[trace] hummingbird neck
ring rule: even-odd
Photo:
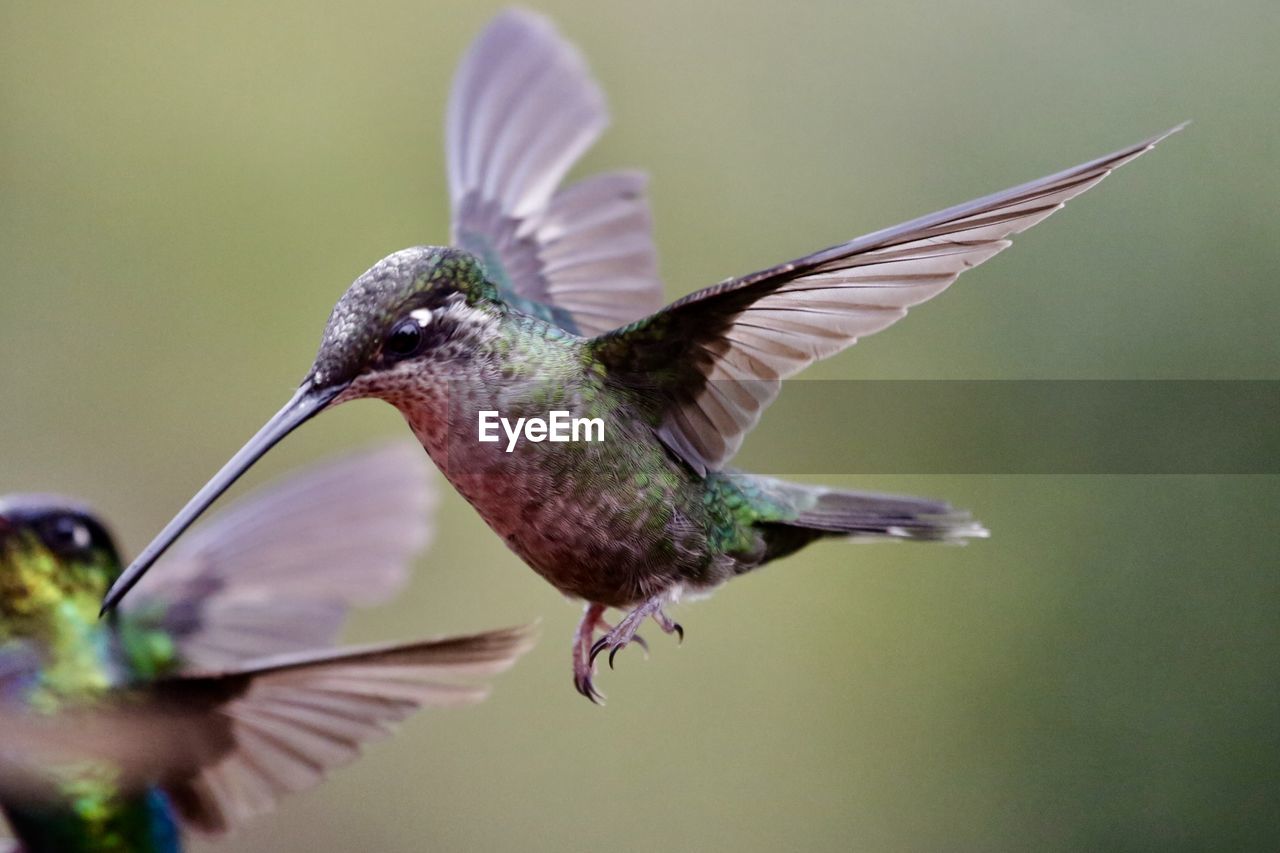
[[[39,655],[40,670],[29,697],[34,706],[51,710],[65,702],[93,698],[119,681],[123,675],[116,652],[115,623],[98,619],[97,611],[108,582],[119,572],[119,564],[100,553],[92,560],[71,563],[59,560],[45,550],[34,546],[10,551],[0,577],[0,642],[28,646]]]
[[[6,626],[5,636],[9,639],[33,644],[37,649],[41,660],[39,676],[27,700],[41,711],[53,711],[69,703],[74,704],[101,696],[122,680],[123,674],[115,652],[114,630],[110,624],[96,618],[94,600],[84,596],[84,601],[69,599],[40,617]]]

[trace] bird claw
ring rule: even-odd
[[[594,704],[603,705],[605,696],[595,688],[592,678],[594,671],[594,654],[588,657],[591,641],[597,628],[604,628],[607,632],[613,629],[600,617],[605,609],[603,605],[588,604],[575,636],[574,647],[574,685],[576,690]]]
[[[604,704],[605,696],[594,687],[590,672],[583,674],[575,673],[574,682],[574,686],[579,693],[590,700],[593,704],[600,705]]]
[[[606,634],[593,644],[589,657],[590,664],[594,664],[595,659],[607,649],[609,649],[608,662],[610,669],[614,669],[614,659],[617,653],[633,642],[642,649],[647,660],[650,652],[649,645],[641,635],[635,635],[629,640],[623,640],[619,642],[610,642],[611,634]]]
[[[596,658],[603,650],[606,645],[608,635],[607,635],[595,641],[592,645],[589,652],[588,662],[593,665]]]
[[[659,609],[651,615],[652,617],[666,634],[676,634],[678,644],[682,644],[684,637],[684,632],[683,627],[672,619]]]
[[[650,653],[650,649],[648,644],[643,637],[637,634],[633,637],[631,641],[641,648],[644,654],[646,661]],[[615,646],[611,649],[608,662],[612,670],[614,667],[614,657],[618,652],[630,644],[625,642]]]
[[[575,686],[578,692],[596,704],[603,704],[603,696],[592,683],[597,658],[608,649],[608,663],[611,670],[615,668],[615,659],[618,652],[632,643],[641,647],[647,659],[650,650],[648,643],[635,631],[646,619],[652,618],[666,634],[676,634],[679,643],[683,643],[684,633],[681,625],[668,617],[661,609],[662,600],[655,597],[631,611],[614,628],[599,617],[605,608],[601,605],[589,605],[580,625],[575,646]],[[604,635],[590,642],[596,628],[605,630]]]

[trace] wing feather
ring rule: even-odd
[[[415,443],[394,443],[340,458],[294,476],[245,498],[181,540],[164,559],[164,570],[148,573],[123,608],[132,618],[164,629],[176,639],[183,664],[194,667],[219,667],[262,656],[332,645],[350,607],[380,603],[392,597],[405,584],[411,562],[430,540],[436,495],[429,463]]]
[[[940,294],[963,272],[982,263],[1010,246],[1009,238],[1043,220],[1070,200],[1178,130],[1182,126],[1071,169],[849,241],[811,255],[696,292],[641,321],[592,340],[592,349],[619,380],[645,389],[661,376],[658,436],[699,473],[720,469],[731,459],[765,407],[778,395],[780,380],[902,319],[909,308]]]
[[[597,334],[653,312],[662,302],[644,174],[629,171],[598,175],[556,192],[571,167],[599,137],[609,122],[604,96],[579,52],[563,39],[545,18],[519,9],[501,13],[474,42],[462,61],[451,92],[447,116],[446,147],[455,244],[479,256],[507,301],[579,334]]]
[[[185,678],[169,685],[170,691],[211,690],[232,694],[211,714],[228,727],[231,746],[190,774],[165,784],[185,820],[194,828],[208,834],[224,833],[248,818],[272,809],[280,796],[314,786],[330,770],[356,759],[363,743],[388,735],[392,725],[422,708],[471,704],[486,697],[486,687],[459,679],[491,675],[508,667],[532,644],[528,630],[511,629],[470,636],[406,644],[278,657],[237,671]]]
[[[22,704],[0,700],[0,792],[6,800],[55,800],[64,795],[57,783],[59,768],[84,762],[105,762],[117,771],[116,781],[126,791],[159,784],[166,789],[188,826],[211,835],[228,831],[250,817],[272,809],[282,795],[312,787],[329,771],[356,758],[365,742],[388,735],[393,725],[421,708],[471,704],[484,698],[488,690],[473,679],[500,673],[531,646],[534,637],[527,628],[502,630],[402,644],[278,656],[223,671],[183,675],[146,685],[91,707],[50,714],[33,712]]]

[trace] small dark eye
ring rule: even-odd
[[[408,317],[395,324],[383,345],[384,352],[398,359],[408,358],[418,353],[425,339],[424,329],[431,321],[431,312],[425,309],[414,310]]]
[[[57,554],[67,555],[81,553],[87,550],[93,542],[93,533],[84,522],[74,516],[65,515],[52,518],[43,526],[42,537],[48,547]]]

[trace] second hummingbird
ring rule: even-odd
[[[824,538],[956,541],[987,534],[968,514],[937,500],[834,490],[754,475],[728,466],[744,438],[779,391],[780,381],[905,317],[908,308],[940,294],[962,273],[1007,248],[1010,237],[1039,222],[1119,167],[1153,147],[1166,133],[1071,169],[703,289],[662,308],[643,175],[627,172],[599,175],[559,191],[562,178],[608,123],[604,100],[578,52],[537,15],[511,10],[500,15],[471,46],[454,81],[447,114],[447,164],[453,215],[453,246],[408,248],[381,260],[354,282],[333,310],[316,359],[294,397],[175,517],[108,593],[105,606],[112,606],[187,526],[264,453],[302,423],[339,403],[372,396],[394,404],[446,477],[523,560],[562,592],[586,603],[573,645],[574,685],[587,698],[601,699],[592,683],[595,656],[623,648],[650,617],[667,633],[682,633],[665,608]],[[516,423],[551,411],[605,424],[602,442],[478,441],[476,416],[492,412]],[[603,621],[609,606],[625,612],[616,626]]]
[[[112,537],[98,516],[75,502],[46,495],[0,495],[0,806],[26,853],[87,853],[91,851],[179,851],[186,833],[219,837],[273,807],[282,796],[310,788],[418,709],[479,702],[488,692],[475,678],[503,670],[531,645],[528,630],[512,629],[399,644],[334,648],[334,641],[350,608],[387,599],[404,584],[410,562],[427,541],[433,493],[417,448],[396,445],[326,464],[246,500],[196,531],[166,558],[164,567],[110,621],[96,618],[101,596],[122,567]]]

